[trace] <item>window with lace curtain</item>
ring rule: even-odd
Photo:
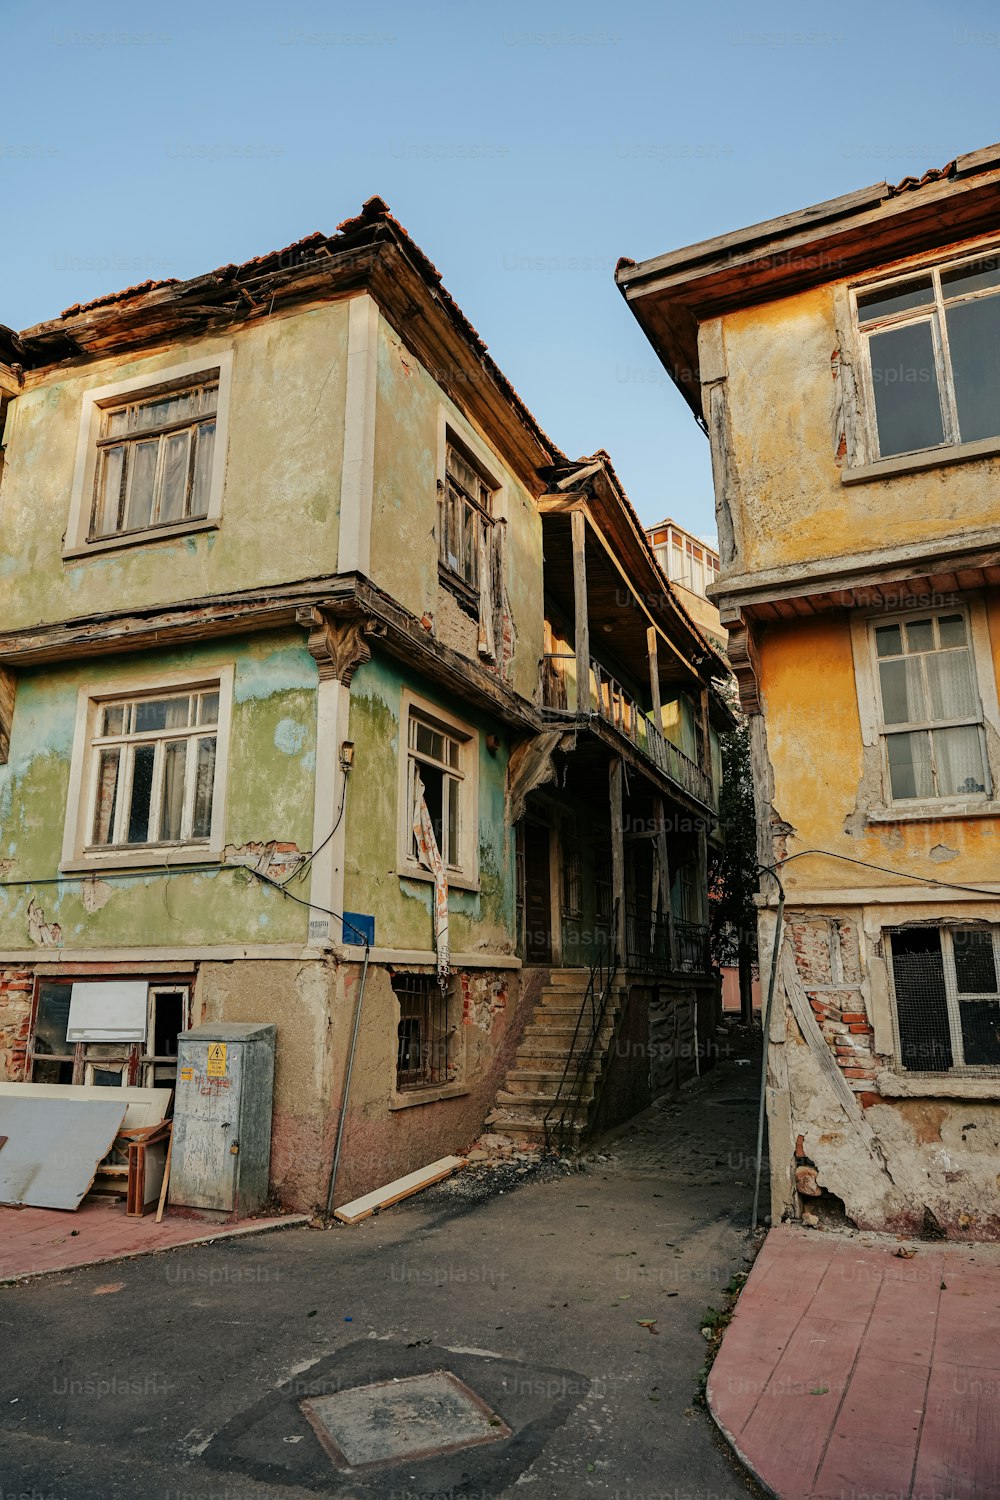
[[[987,798],[991,791],[980,699],[968,616],[964,610],[914,614],[873,624],[870,628],[875,670],[879,736],[882,743],[887,792],[893,803],[939,799],[968,801]]]
[[[89,788],[85,852],[166,845],[208,844],[211,834],[215,795],[220,694],[218,682],[190,690],[104,701],[93,704],[93,731],[89,747]]]

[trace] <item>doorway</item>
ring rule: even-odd
[[[551,835],[549,827],[544,824],[528,819],[524,825],[524,957],[527,963],[544,965],[552,963],[552,933],[550,845]]]

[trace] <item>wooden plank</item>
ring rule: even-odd
[[[334,1211],[334,1217],[347,1224],[355,1224],[372,1215],[376,1210],[389,1207],[427,1187],[443,1180],[467,1164],[464,1157],[448,1156],[392,1182],[344,1205]]]
[[[9,746],[15,700],[15,681],[14,674],[6,668],[0,667],[0,765],[8,762]]]
[[[625,878],[623,821],[623,764],[621,758],[616,756],[611,761],[609,769],[609,789],[612,867],[612,896],[617,905],[617,917],[616,934],[619,962],[624,961],[626,947]]]
[[[159,1224],[162,1220],[165,1206],[170,1175],[172,1152],[173,1133],[171,1128],[171,1134],[167,1144],[167,1151],[164,1171],[155,1219],[155,1223]]]

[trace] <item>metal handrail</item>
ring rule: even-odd
[[[610,929],[591,967],[586,991],[581,1006],[556,1095],[543,1120],[546,1144],[550,1145],[555,1134],[560,1150],[564,1146],[566,1131],[566,1118],[580,1103],[581,1085],[593,1060],[598,1037],[603,1027],[613,982],[617,969],[617,946],[616,939],[619,903],[615,900]],[[582,1050],[577,1055],[576,1046],[589,1007],[590,1015],[590,1031]],[[577,1061],[569,1092],[563,1095],[575,1056]],[[550,1122],[561,1102],[562,1108],[557,1121],[550,1128]]]

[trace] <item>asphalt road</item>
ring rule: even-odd
[[[757,1066],[727,1061],[682,1095],[593,1150],[585,1168],[519,1175],[516,1164],[492,1179],[484,1167],[354,1228],[294,1229],[95,1267],[0,1289],[0,1500],[291,1500],[306,1494],[405,1500],[486,1500],[486,1496],[535,1495],[541,1500],[738,1500],[754,1491],[693,1399],[707,1346],[701,1331],[706,1308],[720,1306],[731,1275],[747,1267]],[[456,1452],[345,1472],[320,1444],[301,1403],[377,1381],[393,1382],[448,1369],[493,1413],[488,1442]]]

